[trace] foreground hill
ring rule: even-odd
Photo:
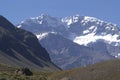
[[[31,33],[22,29],[19,29],[17,28],[6,19],[2,16],[0,16],[0,64],[10,65],[11,66],[16,67],[14,66],[19,67],[26,67],[39,70],[41,69],[44,70],[59,70],[51,61],[49,55],[46,50],[42,47],[41,46],[38,41],[36,37]]]
[[[13,74],[13,70],[15,70],[15,68],[6,66],[7,65],[0,65],[0,80],[119,80],[120,78],[120,59],[113,59],[115,60],[111,60],[99,63],[92,65],[86,66],[88,67],[83,67],[75,69],[63,71],[54,72],[50,73],[44,72],[40,72],[38,71],[36,72],[32,70],[33,71],[33,75],[32,76],[18,75],[14,73]]]
[[[17,71],[18,69],[19,68],[11,67],[8,65],[1,65],[0,63],[0,80],[47,80],[47,76],[45,76],[49,73],[46,72],[46,73],[42,71],[37,71],[31,70],[33,74],[34,75],[28,76],[27,76],[24,74],[19,73],[15,73],[16,69]]]
[[[49,79],[52,80],[119,80],[120,78],[120,59],[113,59],[115,60],[111,60],[99,63],[85,67],[80,68],[66,71],[59,72],[53,73],[55,74],[50,75]]]

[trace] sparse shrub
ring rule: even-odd
[[[21,75],[22,74],[28,76],[32,76],[33,74],[30,70],[29,68],[22,68],[15,71],[16,74],[20,74]]]

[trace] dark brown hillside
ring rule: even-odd
[[[49,55],[45,49],[40,45],[36,37],[31,33],[22,29],[19,29],[15,27],[6,19],[2,16],[0,16],[0,63],[9,65],[14,66],[23,67],[27,67],[35,69],[39,70],[38,69],[54,70],[58,70],[58,69],[51,61]]]

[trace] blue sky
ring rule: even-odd
[[[31,17],[38,16],[43,13],[48,14],[52,16],[59,17],[64,17],[73,15],[77,14],[95,17],[103,20],[106,21],[114,23],[120,26],[120,0],[0,0],[0,15],[2,15],[4,16],[14,24],[16,24],[15,25],[19,23],[23,20]]]

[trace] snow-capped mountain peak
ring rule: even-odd
[[[32,20],[36,23],[41,24],[48,24],[50,26],[56,27],[56,26],[61,24],[60,21],[60,19],[55,17],[50,16],[46,14],[41,14],[40,16],[36,17],[32,17],[31,20]]]
[[[37,17],[33,17],[24,21],[19,25],[16,27],[20,27],[30,31],[34,33],[38,38],[40,40],[47,36],[48,34],[53,32],[58,34],[80,45],[84,45],[90,47],[91,47],[90,44],[94,44],[98,42],[102,42],[107,45],[106,46],[108,49],[108,52],[113,55],[114,54],[115,54],[114,56],[120,53],[119,49],[120,47],[120,31],[116,24],[112,24],[112,23],[101,20],[93,17],[77,15],[72,16],[68,17],[62,18],[53,17],[48,15],[43,14]],[[111,47],[117,47],[118,52],[116,52],[114,53],[115,48],[114,49],[110,49],[108,48],[113,48]],[[112,52],[109,52],[110,51]]]
[[[84,25],[87,24],[89,22],[96,22],[96,24],[98,24],[102,25],[104,21],[101,20],[93,17],[85,16],[83,20],[80,22]]]
[[[76,15],[68,17],[62,18],[61,20],[62,22],[67,24],[69,26],[74,23],[78,22],[80,17],[80,15],[76,14]]]
[[[62,23],[60,18],[49,16],[51,15],[45,14],[41,14],[40,16],[36,17],[32,17],[29,19],[27,19],[21,22],[21,24],[30,25],[32,24],[43,25],[52,27],[56,27],[64,24]],[[20,28],[22,26],[20,25],[18,26],[16,26]],[[29,24],[27,24],[27,23],[28,23]]]

